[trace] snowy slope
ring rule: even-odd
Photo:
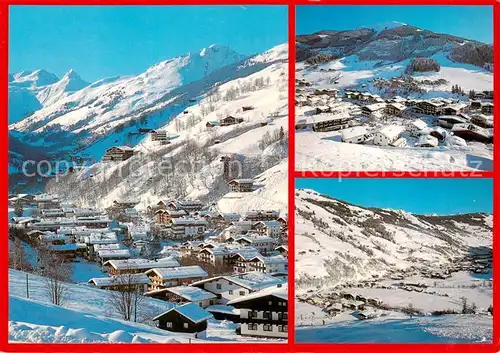
[[[85,81],[73,70],[69,70],[59,81],[51,85],[47,86],[43,88],[37,93],[37,97],[39,101],[43,106],[47,106],[53,104],[66,97],[70,94],[79,90],[80,90],[89,85],[89,83]]]
[[[224,196],[221,208],[235,207],[239,209],[267,207],[286,209],[286,200],[275,195],[286,195],[287,159],[287,139],[282,141],[271,139],[281,131],[287,133],[287,53],[281,45],[247,63],[252,69],[252,73],[217,86],[217,93],[211,91],[187,108],[187,114],[181,112],[160,128],[167,131],[172,140],[169,145],[160,146],[144,134],[136,147],[137,155],[122,163],[97,163],[81,173],[72,174],[58,183],[55,179],[48,188],[56,190],[77,203],[107,206],[117,198],[133,198],[141,201],[140,207],[144,208],[151,203],[166,198],[180,198],[202,199],[216,203]],[[231,201],[226,181],[222,180],[222,164],[219,158],[229,155],[241,165],[242,177],[257,177],[258,190]],[[182,160],[194,167],[189,173],[182,173],[177,169],[170,175],[160,172],[160,162],[178,163]],[[230,114],[243,118],[243,122],[237,125],[209,128],[205,127],[208,121],[216,121]],[[130,168],[134,172],[117,180],[118,171]],[[199,152],[187,155],[187,149],[194,144]],[[265,146],[261,142],[266,135],[272,140]],[[251,106],[255,109],[242,112],[242,106]],[[92,154],[91,148],[101,148],[96,144],[85,151]],[[271,60],[262,67],[262,61]]]

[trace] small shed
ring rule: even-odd
[[[196,337],[202,337],[204,331],[206,331],[208,325],[207,320],[213,317],[210,313],[194,303],[188,303],[183,305],[175,307],[155,317],[152,321],[158,321],[158,328],[172,332],[194,333]]]

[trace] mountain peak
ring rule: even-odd
[[[72,79],[81,80],[81,77],[72,69],[71,69],[66,72],[67,73],[63,76],[63,80],[65,78]]]

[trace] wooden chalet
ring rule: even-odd
[[[101,162],[118,161],[124,161],[130,158],[134,155],[134,149],[130,147],[126,146],[115,146],[108,149],[107,148],[105,155],[102,157]]]
[[[231,192],[252,192],[253,190],[253,179],[234,179],[230,181],[229,181],[228,185],[229,185]]]
[[[142,273],[154,268],[160,268],[179,267],[180,265],[176,259],[172,257],[167,257],[156,260],[140,259],[110,260],[103,263],[103,267],[107,268],[109,275],[119,275],[129,273]]]
[[[220,127],[221,126],[226,126],[238,124],[243,122],[245,120],[242,118],[237,118],[233,116],[228,116],[225,118],[223,118],[219,120]]]
[[[168,134],[166,130],[151,130],[151,141],[163,143],[162,144],[168,143]]]
[[[165,224],[169,223],[172,219],[177,218],[188,216],[187,215],[186,211],[183,210],[159,209],[155,212],[155,219],[156,223]]]
[[[156,290],[188,284],[202,279],[208,277],[207,272],[199,266],[182,266],[184,267],[158,268],[151,269],[145,272],[151,282],[150,290]]]
[[[213,293],[197,287],[191,286],[174,286],[176,287],[171,287],[148,292],[144,293],[145,296],[163,300],[172,303],[178,304],[193,303],[198,306],[204,308],[217,303],[217,295]]]
[[[191,333],[195,334],[195,337],[203,337],[208,325],[207,320],[213,317],[211,314],[199,306],[193,303],[188,303],[183,305],[175,307],[153,318],[153,321],[158,321],[158,328],[172,332]]]

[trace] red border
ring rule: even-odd
[[[360,177],[401,177],[410,178],[433,177],[468,177],[491,178],[497,175],[493,172],[390,172],[368,171],[356,173],[336,172],[306,172],[294,171],[295,161],[295,139],[294,135],[295,97],[295,5],[439,5],[494,5],[494,23],[500,23],[500,3],[493,0],[318,0],[247,0],[242,2],[233,0],[101,0],[40,0],[9,0],[0,2],[0,49],[2,68],[0,75],[0,92],[2,131],[4,138],[0,138],[3,151],[1,155],[3,167],[8,165],[8,132],[6,128],[8,121],[7,99],[8,95],[8,5],[203,5],[289,5],[289,157],[288,186],[289,207],[289,284],[293,284],[295,267],[294,244],[294,200],[295,186],[294,177],[343,177],[347,178]],[[494,301],[495,315],[493,344],[318,344],[294,344],[294,305],[289,305],[289,339],[287,344],[253,344],[249,343],[205,344],[119,344],[8,344],[8,336],[7,315],[2,315],[0,322],[0,351],[15,352],[114,352],[118,349],[125,352],[144,350],[152,352],[170,350],[185,352],[201,351],[208,352],[234,351],[245,352],[335,352],[364,352],[373,350],[398,353],[402,351],[411,352],[494,352],[500,349],[500,341],[498,321],[500,296],[495,296]],[[7,289],[8,277],[7,237],[5,236],[0,246],[2,261],[0,275],[0,313],[8,313],[8,293]],[[500,32],[500,25],[494,25],[494,67],[498,67]],[[500,121],[500,107],[497,93],[495,113],[496,127]],[[8,182],[5,176],[2,180],[2,189],[6,200],[8,191]],[[500,78],[494,75],[494,90],[500,93]],[[289,293],[290,304],[294,302],[294,286],[290,285]],[[2,218],[3,234],[7,234],[8,226],[6,218]],[[494,181],[494,195],[500,195],[500,184]],[[500,247],[494,246],[494,258],[500,258]],[[494,151],[495,165],[499,153],[496,146]],[[500,291],[499,285],[494,280],[494,292]],[[498,208],[495,198],[494,209]],[[494,239],[497,232],[495,226]]]

